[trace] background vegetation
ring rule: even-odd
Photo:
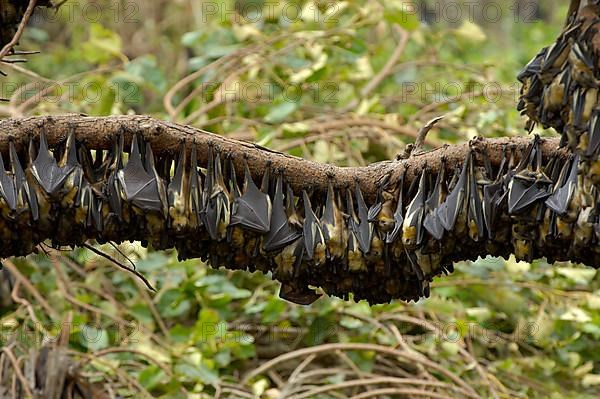
[[[177,262],[175,253],[147,251],[134,243],[119,246],[158,290],[154,293],[107,261],[86,250],[62,251],[40,248],[45,254],[5,261],[0,288],[0,338],[4,347],[23,359],[43,345],[62,345],[87,379],[113,397],[189,397],[340,398],[363,394],[368,383],[373,397],[461,397],[594,398],[600,396],[600,275],[596,271],[572,264],[527,263],[491,258],[456,265],[456,272],[433,283],[432,297],[415,304],[395,303],[375,307],[325,297],[309,307],[296,306],[277,298],[278,285],[263,275],[210,269],[200,261]],[[436,115],[448,115],[428,137],[430,147],[467,140],[475,136],[523,135],[523,121],[515,110],[518,88],[515,77],[521,66],[559,34],[567,1],[533,15],[527,7],[517,10],[508,2],[483,2],[458,17],[452,9],[456,2],[427,2],[426,23],[402,1],[293,2],[277,1],[163,1],[69,0],[57,11],[37,12],[19,48],[42,50],[25,64],[2,65],[9,77],[1,79],[0,114],[11,116],[73,112],[94,115],[142,113],[189,124],[322,162],[344,165],[362,165],[396,156],[413,139],[420,125]],[[127,262],[112,246],[104,245],[102,250]]]

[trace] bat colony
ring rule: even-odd
[[[599,90],[595,41],[600,39],[598,6],[586,6],[579,17],[573,16],[556,43],[541,51],[518,76],[523,85],[519,109],[530,117],[529,129],[537,123],[562,132],[562,145],[572,150],[569,156],[544,157],[540,148],[541,139],[535,136],[523,154],[506,145],[501,165],[493,166],[485,154],[472,149],[460,167],[450,168],[444,159],[417,171],[418,179],[382,179],[375,202],[367,203],[359,186],[338,187],[333,177],[326,192],[293,192],[286,179],[286,171],[267,168],[260,181],[254,181],[248,169],[236,170],[230,155],[215,147],[208,148],[208,162],[199,165],[196,147],[182,144],[178,154],[156,157],[142,134],[134,135],[129,149],[124,148],[123,132],[114,133],[112,151],[95,150],[78,141],[73,129],[62,143],[49,150],[43,131],[20,152],[12,141],[6,154],[0,156],[0,257],[30,254],[38,244],[49,239],[54,247],[82,245],[88,238],[103,242],[140,241],[157,249],[177,248],[179,259],[200,258],[215,267],[267,272],[282,283],[280,296],[296,303],[309,304],[320,296],[310,287],[320,287],[328,294],[382,304],[396,298],[409,301],[429,295],[429,284],[435,276],[453,271],[453,262],[489,255],[514,256],[527,261],[544,256],[550,261],[569,260],[600,268],[600,225],[597,187],[600,181],[600,111],[597,107]]]
[[[237,171],[229,155],[209,147],[207,164],[199,165],[195,147],[182,144],[178,155],[156,157],[141,135],[134,135],[129,152],[125,155],[123,134],[115,133],[111,151],[91,150],[77,140],[73,129],[64,142],[50,150],[43,131],[20,152],[11,140],[7,154],[0,154],[0,235],[0,256],[27,255],[41,241],[50,240],[53,246],[81,245],[89,238],[100,242],[138,240],[157,249],[176,248],[180,259],[201,258],[213,266],[269,272],[282,283],[281,296],[304,305],[319,297],[308,286],[321,286],[326,293],[346,298],[351,291],[355,298],[381,304],[392,299],[415,300],[429,294],[429,283],[435,275],[452,271],[452,262],[489,254],[507,256],[514,252],[519,259],[531,260],[542,255],[552,260],[578,260],[594,266],[600,265],[600,227],[596,204],[597,188],[579,168],[579,156],[542,158],[538,136],[518,158],[514,148],[506,147],[503,162],[494,169],[484,153],[471,150],[460,168],[423,168],[412,182],[383,180],[375,202],[367,204],[357,183],[354,187],[336,187],[333,178],[326,193],[305,191],[296,196],[286,181],[285,170],[266,170],[260,183],[253,180],[247,168]]]

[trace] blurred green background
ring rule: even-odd
[[[23,354],[46,343],[61,331],[68,331],[69,351],[89,380],[122,397],[206,398],[221,397],[343,398],[365,392],[352,381],[369,381],[371,389],[397,389],[373,397],[424,397],[423,392],[435,392],[442,397],[596,398],[600,396],[600,277],[595,270],[572,264],[525,263],[493,258],[457,264],[455,274],[435,280],[431,298],[415,304],[396,303],[376,306],[324,298],[307,308],[278,299],[278,285],[262,275],[211,269],[199,261],[176,262],[176,253],[147,251],[135,244],[119,246],[158,290],[151,294],[139,282],[88,250],[65,251],[13,260],[15,268],[5,268],[0,307],[1,340]],[[524,134],[524,121],[515,110],[519,87],[514,76],[537,51],[554,40],[562,26],[568,1],[540,2],[370,1],[335,2],[266,0],[230,1],[167,1],[66,1],[59,10],[37,11],[19,49],[42,51],[24,63],[1,67],[9,76],[1,79],[0,113],[3,117],[61,113],[83,113],[91,115],[146,114],[183,123],[319,161],[343,165],[363,165],[393,157],[412,141],[420,126],[434,116],[448,114],[428,136],[428,146],[465,141],[479,135],[491,137]],[[124,260],[114,248],[105,244],[102,250]]]

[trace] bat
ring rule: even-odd
[[[478,185],[478,181],[475,169],[475,162],[472,154],[468,161],[469,163],[469,198],[468,217],[469,235],[472,240],[476,242],[482,240],[485,236],[485,225],[483,213],[482,199]]]
[[[460,212],[464,207],[464,201],[467,194],[466,192],[468,188],[468,174],[469,162],[465,161],[459,176],[455,185],[451,192],[447,196],[445,201],[440,205],[438,213],[441,224],[449,232],[453,230]],[[470,157],[470,153],[467,157],[467,161]]]
[[[142,162],[141,154],[139,149],[137,135],[134,135],[132,140],[131,149],[128,161],[124,168],[117,170],[117,178],[119,183],[123,190],[126,200],[143,211],[153,211],[162,212],[163,205],[159,193],[156,178],[147,172]]]
[[[579,161],[579,155],[575,155],[563,167],[554,191],[551,196],[548,197],[545,202],[546,206],[559,215],[565,215],[569,207],[572,198],[575,192],[577,185],[577,176]]]
[[[485,227],[487,234],[490,239],[494,239],[496,234],[496,224],[502,203],[506,197],[507,193],[503,179],[504,173],[505,158],[504,158],[501,165],[500,171],[495,182],[484,186],[483,191],[483,202],[482,207]]]
[[[251,176],[247,163],[245,164],[245,178],[242,196],[234,199],[234,212],[232,212],[230,225],[234,226],[238,225],[261,234],[268,233],[271,221],[271,202],[269,196],[260,190],[255,184]]]
[[[189,180],[190,204],[192,215],[195,215],[195,224],[199,227],[203,225],[201,216],[201,212],[205,201],[203,195],[203,190],[201,178],[198,169],[197,154],[196,145],[193,145],[191,150]]]
[[[522,211],[538,201],[550,197],[549,186],[553,183],[541,170],[542,153],[539,149],[540,136],[535,136],[534,140],[528,147],[514,175],[508,185],[508,213],[514,214]]]
[[[440,170],[436,178],[433,189],[429,197],[425,202],[425,217],[423,222],[423,226],[432,237],[439,241],[443,238],[444,230],[439,217],[438,211],[441,204],[445,198],[445,188],[443,187],[445,184],[445,167],[446,161],[444,157],[441,162]]]
[[[405,250],[411,269],[416,276],[419,284],[418,291],[421,296],[423,293],[423,282],[425,277],[421,268],[418,263],[418,259],[414,251],[412,251],[405,249]]]
[[[300,237],[300,232],[294,229],[289,223],[285,208],[283,189],[283,175],[279,174],[276,181],[275,192],[272,204],[272,212],[269,230],[263,241],[263,249],[268,252],[271,251],[275,251],[283,248],[296,240]]]
[[[101,210],[103,204],[95,196],[92,186],[84,180],[78,193],[80,206],[76,208],[77,210],[76,220],[78,220],[87,228],[93,228],[98,232],[103,232],[103,222]]]
[[[414,249],[421,244],[424,235],[423,222],[425,211],[425,201],[427,194],[427,185],[426,183],[429,172],[426,166],[421,172],[418,188],[413,200],[409,203],[403,223],[402,232],[402,238],[403,244],[406,249]]]
[[[303,194],[304,212],[305,216],[303,228],[303,234],[306,258],[313,261],[315,265],[319,265],[325,262],[326,256],[326,244],[322,228],[320,221],[313,211],[311,203],[307,193],[303,189]]]
[[[62,167],[58,165],[56,160],[53,155],[49,152],[46,136],[43,129],[40,134],[40,139],[39,150],[35,159],[31,165],[31,172],[38,184],[39,184],[46,194],[51,195],[55,195],[62,188],[65,181],[75,167],[68,163]],[[30,147],[33,147],[33,141],[30,141]]]
[[[167,194],[163,179],[160,176],[156,167],[155,168],[154,159],[150,143],[146,141],[145,161],[146,169],[147,173],[154,176],[154,180],[156,184],[158,190],[159,198],[161,206],[161,212],[165,220],[168,216],[168,205]]]
[[[297,240],[284,247],[274,255],[273,260],[276,266],[274,275],[279,279],[284,281],[292,279],[294,276],[299,274],[302,261],[302,257],[304,249],[303,239],[299,236]]]
[[[374,204],[369,207],[368,214],[368,218],[369,222],[374,223],[380,222],[378,218],[382,211],[384,206],[384,201],[383,194],[389,183],[390,176],[386,175],[382,181],[378,185],[376,200]]]
[[[302,230],[304,225],[302,219],[298,213],[296,209],[293,190],[289,184],[286,184],[286,213],[288,217],[288,220],[291,225],[299,230]]]
[[[597,155],[600,148],[600,114],[598,111],[594,111],[592,118],[589,125],[589,139],[587,147],[585,150],[585,157],[593,157]]]
[[[543,82],[547,85],[554,77],[557,70],[560,70],[567,60],[570,50],[570,45],[564,36],[560,38],[548,48],[546,55],[543,61],[540,75]]]
[[[392,243],[401,235],[404,218],[403,195],[403,188],[406,169],[404,169],[399,179],[397,191],[397,201],[396,208],[393,215],[394,219],[394,225],[392,230],[387,233],[385,241],[388,245]]]
[[[598,83],[594,75],[594,71],[595,65],[591,55],[591,53],[585,44],[575,41],[572,45],[569,57],[570,64],[572,65],[572,78],[582,87],[593,87],[598,88]]]
[[[238,198],[242,196],[242,193],[239,187],[237,180],[237,175],[235,170],[235,166],[232,158],[229,159],[230,182],[230,192],[232,195],[232,199]]]
[[[0,194],[6,203],[8,207],[9,212],[6,213],[9,214],[16,212],[17,208],[18,195],[16,186],[15,181],[11,176],[9,176],[4,168],[4,161],[0,152]]]
[[[348,267],[351,272],[364,272],[368,271],[365,259],[360,249],[358,237],[357,238],[358,222],[354,207],[351,191],[348,189],[346,194],[347,210],[349,217],[348,228],[348,246],[347,244],[348,252],[347,256],[348,262]]]
[[[538,54],[533,57],[519,73],[516,78],[522,83],[524,83],[525,79],[540,73],[542,69],[542,64],[548,50],[548,47],[544,47]]]
[[[204,224],[210,236],[213,240],[220,241],[226,237],[231,218],[230,195],[225,184],[221,166],[220,155],[213,156],[211,148],[209,151],[209,163],[207,166],[207,173],[205,189],[208,193],[205,206],[203,210],[204,218]]]
[[[191,217],[190,210],[190,179],[189,177],[190,169],[187,163],[187,156],[184,144],[181,142],[179,153],[176,164],[174,175],[168,185],[167,189],[169,224],[175,231],[181,232],[190,222],[189,218]]]
[[[356,230],[356,234],[360,248],[363,254],[368,254],[370,250],[374,227],[372,223],[369,222],[368,213],[368,208],[365,202],[358,181],[355,184],[355,193],[358,212],[358,222],[355,226]]]
[[[323,234],[326,242],[327,256],[330,260],[344,258],[346,251],[347,237],[345,237],[346,229],[345,221],[339,203],[339,197],[335,193],[331,179],[330,179],[328,187],[324,211],[321,219],[321,223],[323,230]]]
[[[80,195],[77,195],[83,183],[84,176],[82,167],[79,162],[77,156],[77,146],[74,129],[72,128],[69,133],[61,159],[58,163],[59,168],[71,167],[72,169],[63,184],[63,192],[61,200],[61,204],[65,207],[78,207]]]

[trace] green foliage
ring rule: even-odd
[[[29,28],[22,48],[41,48],[43,53],[32,57],[26,67],[40,76],[36,78],[10,70],[12,84],[2,96],[13,96],[11,104],[22,114],[80,112],[97,115],[143,113],[190,124],[324,162],[346,165],[360,165],[393,157],[425,121],[440,114],[449,114],[428,137],[430,146],[463,141],[476,135],[503,136],[522,134],[523,122],[515,110],[517,72],[541,46],[551,42],[560,29],[560,16],[551,22],[515,23],[507,2],[504,18],[497,23],[422,24],[403,1],[373,2],[283,2],[267,13],[266,2],[241,1],[238,6],[258,5],[259,15],[219,14],[206,17],[205,2],[158,2],[156,15],[147,7],[114,19],[114,10],[91,22],[75,11]],[[103,259],[83,250],[13,260],[34,291],[21,285],[16,294],[27,302],[1,305],[2,340],[34,347],[60,333],[69,314],[69,347],[86,358],[84,371],[114,385],[116,395],[138,398],[140,388],[155,397],[209,398],[221,394],[275,397],[282,390],[273,374],[261,373],[247,381],[241,381],[268,360],[318,345],[368,343],[415,352],[457,375],[484,396],[543,398],[592,398],[600,395],[600,278],[593,270],[570,264],[525,263],[492,258],[456,265],[456,272],[435,282],[431,298],[415,304],[394,303],[374,307],[325,297],[309,308],[293,305],[277,298],[278,286],[265,275],[211,269],[198,260],[176,262],[176,254],[147,251],[136,245],[120,246],[158,291],[148,293],[141,284]],[[341,383],[357,375],[392,375],[374,350],[347,349],[312,359],[311,368],[343,370],[324,377],[320,382]],[[392,363],[401,375],[451,383],[447,376],[414,364]],[[406,46],[378,85],[374,83],[406,33]],[[284,380],[308,356],[272,368]],[[196,78],[168,91],[185,76],[203,70]],[[281,16],[285,4],[300,12],[292,18]],[[65,10],[81,10],[81,3],[67,1]],[[233,1],[210,3],[233,11]],[[32,85],[29,91],[17,91],[18,83]],[[123,373],[140,382],[138,388],[126,380]],[[109,245],[101,249],[120,257]],[[34,294],[39,293],[47,305],[42,304]]]

